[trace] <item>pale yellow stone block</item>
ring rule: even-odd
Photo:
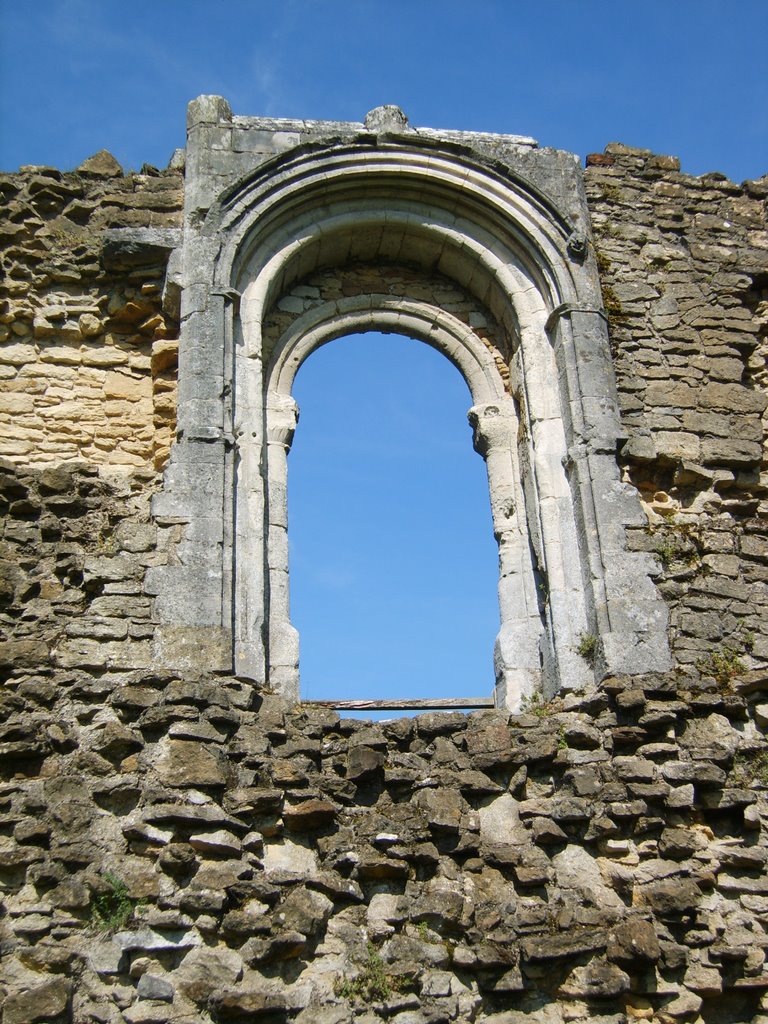
[[[109,418],[125,418],[126,420],[131,416],[134,404],[129,401],[123,401],[113,400],[103,402],[104,415]]]
[[[0,394],[0,413],[4,413],[13,415],[29,413],[33,411],[35,407],[34,397],[26,393],[19,393],[8,392]]]
[[[23,366],[19,372],[19,376],[59,381],[74,380],[77,370],[75,367],[56,364],[45,364],[38,361]]]
[[[57,420],[65,420],[77,423],[100,421],[103,417],[103,412],[97,403],[70,401],[64,401],[48,410],[47,415]]]
[[[72,347],[58,346],[41,348],[39,359],[42,363],[53,363],[61,365],[78,365],[82,362],[80,351]]]
[[[132,377],[115,371],[107,372],[104,384],[104,392],[106,397],[111,398],[127,399],[131,401],[137,401],[142,397],[151,395],[151,379]]]
[[[124,365],[130,361],[127,353],[118,349],[110,347],[95,349],[82,349],[81,352],[83,365],[88,366],[100,367],[101,366],[106,367]]]
[[[102,393],[100,389],[94,388],[86,388],[78,386],[78,382],[74,379],[70,387],[48,387],[45,392],[45,397],[49,402],[76,401],[90,401],[94,403],[99,403]]]
[[[14,376],[14,381],[13,385],[7,384],[4,389],[36,395],[44,395],[46,388],[44,380],[37,378],[24,377],[19,374]],[[0,377],[2,377],[2,371],[4,368],[0,367]],[[12,368],[7,368],[13,374],[14,372]]]
[[[34,346],[18,343],[15,344],[0,346],[0,363],[8,365],[21,366],[28,363],[36,362],[37,356]]]
[[[94,337],[99,335],[102,331],[103,327],[103,323],[97,316],[92,313],[83,313],[80,317],[78,323],[81,332],[84,337]]]
[[[29,442],[24,442],[13,439],[0,437],[0,456],[17,462],[22,459],[28,460],[30,454],[36,447]]]

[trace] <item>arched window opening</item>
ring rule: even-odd
[[[340,338],[309,356],[300,370],[292,390],[302,415],[289,456],[291,619],[299,631],[301,695],[308,700],[490,697],[494,687],[493,644],[498,627],[497,552],[492,529],[485,464],[474,452],[466,415],[471,399],[466,383],[449,361],[428,346],[398,335],[370,333]]]

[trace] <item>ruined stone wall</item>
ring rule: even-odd
[[[174,428],[177,324],[168,309],[161,306],[167,250],[124,252],[112,259],[104,243],[104,229],[180,226],[184,184],[179,171],[158,172],[148,167],[143,174],[125,174],[107,153],[85,162],[77,172],[63,173],[52,168],[32,167],[0,176],[0,241],[3,247],[0,298],[0,454],[18,465],[53,465],[78,459],[119,471],[165,465]]]
[[[768,830],[768,705],[764,443],[766,242],[763,181],[744,185],[680,175],[671,159],[613,145],[585,171],[628,439],[621,454],[627,476],[641,489],[650,522],[632,534],[635,547],[658,552],[661,588],[670,605],[677,669],[667,676],[607,678],[595,692],[529,706],[525,713],[432,714],[380,724],[343,720],[333,711],[291,705],[201,663],[179,676],[154,664],[152,604],[142,585],[147,570],[172,558],[174,524],[155,527],[148,510],[172,424],[174,310],[161,308],[166,249],[143,255],[100,234],[102,228],[177,225],[180,181],[177,172],[121,176],[31,171],[4,177],[8,335],[0,346],[3,394],[16,396],[2,433],[12,438],[2,468],[0,775],[0,985],[3,1023],[151,1024],[241,1021],[426,1024],[649,1020],[665,1024],[768,1021]],[[363,280],[318,278],[311,288],[361,288]],[[50,413],[68,401],[89,411],[89,421]],[[110,394],[112,373],[139,393],[135,400]],[[83,230],[89,238],[57,247],[57,238]]]
[[[648,528],[636,530],[632,539],[636,549],[657,551],[662,565],[661,590],[670,605],[673,652],[682,670],[708,669],[723,676],[736,666],[765,665],[768,658],[768,417],[768,232],[766,222],[767,179],[735,184],[718,174],[694,177],[680,173],[678,160],[615,144],[588,159],[586,179],[627,440],[622,452],[627,478],[639,488],[648,514]]]

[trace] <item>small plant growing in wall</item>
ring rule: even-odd
[[[545,718],[548,712],[547,705],[539,691],[534,693],[524,696],[521,701],[520,709],[522,713],[532,715],[538,718]]]
[[[589,666],[594,668],[597,658],[598,653],[599,639],[595,634],[589,633],[581,633],[579,637],[579,642],[576,651],[578,655],[584,659]]]
[[[397,983],[386,972],[384,961],[373,944],[370,941],[367,945],[367,956],[361,967],[360,972],[353,978],[342,978],[337,980],[334,989],[336,996],[355,1002],[374,1003],[384,1001],[398,989]]]
[[[756,750],[740,751],[736,753],[730,775],[730,784],[743,787],[750,787],[756,784],[768,788],[768,747]]]
[[[111,872],[106,872],[101,876],[106,886],[101,892],[93,894],[90,907],[91,921],[96,930],[104,932],[112,932],[119,931],[127,925],[133,916],[137,902],[129,896],[127,887],[123,881]]]
[[[720,688],[727,688],[733,679],[745,670],[745,666],[737,650],[725,644],[721,649],[715,650],[697,662],[697,667],[702,674],[713,677]]]

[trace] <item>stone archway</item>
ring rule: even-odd
[[[586,685],[592,672],[576,651],[581,634],[596,637],[599,671],[638,671],[666,667],[665,610],[649,577],[650,559],[625,550],[624,525],[642,514],[634,491],[620,483],[614,454],[620,430],[596,269],[586,246],[587,222],[577,169],[568,155],[536,150],[523,140],[409,129],[387,109],[373,113],[364,125],[302,124],[302,131],[288,132],[288,122],[239,123],[215,97],[191,104],[191,167],[185,235],[179,394],[179,439],[155,513],[168,521],[184,519],[177,566],[155,573],[161,657],[177,662],[203,635],[239,673],[298,699],[298,646],[288,613],[287,525],[285,519],[286,454],[296,419],[290,388],[298,366],[314,348],[345,333],[370,329],[402,333],[435,346],[456,364],[470,388],[475,445],[486,460],[495,533],[499,542],[501,626],[495,652],[498,704],[515,707],[526,693]],[[299,294],[313,274],[352,274],[364,267],[368,285],[330,295]],[[438,274],[475,306],[464,320],[427,285]],[[395,295],[381,283],[393,266],[410,272],[410,284]],[[273,151],[269,159],[252,157],[244,143],[270,134]],[[255,168],[242,175],[243,152]]]

